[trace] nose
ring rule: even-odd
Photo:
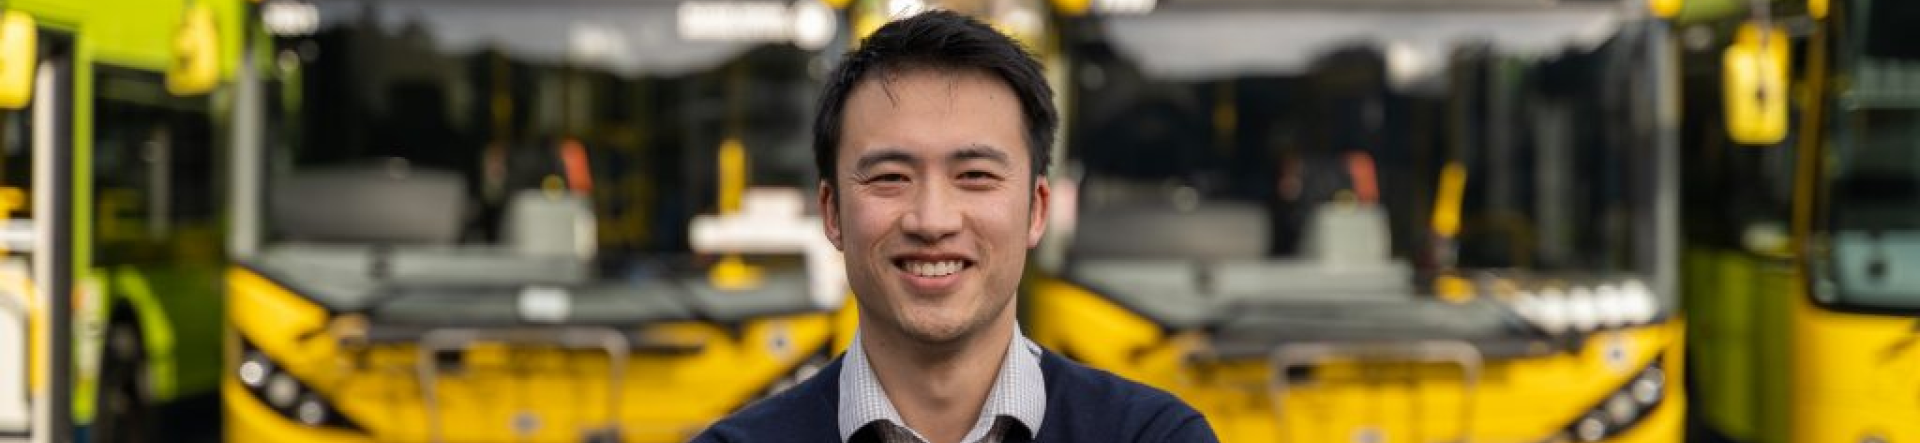
[[[903,232],[918,243],[929,245],[936,244],[947,238],[957,235],[963,224],[962,210],[955,203],[952,191],[943,186],[920,186],[913,204],[913,208],[901,219]]]

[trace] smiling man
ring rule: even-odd
[[[819,202],[827,237],[844,253],[847,276],[859,308],[859,332],[846,354],[797,387],[759,402],[712,426],[695,441],[983,443],[1012,442],[1215,442],[1215,437],[1200,414],[1167,393],[1073,363],[1032,343],[1019,332],[1014,301],[1028,252],[1043,236],[1050,191],[1043,179],[1058,118],[1039,64],[1014,41],[980,22],[950,12],[933,11],[888,23],[863,42],[830,76],[816,119],[814,149],[821,175]]]

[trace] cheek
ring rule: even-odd
[[[1025,244],[1029,213],[1025,195],[1015,192],[983,196],[969,205],[972,219],[984,230],[983,234],[992,235],[994,243],[1002,247],[1015,244]]]
[[[841,209],[841,222],[842,236],[849,249],[870,246],[877,239],[883,238],[897,219],[899,213],[894,207],[897,203],[884,199],[868,197],[842,203],[847,205]]]

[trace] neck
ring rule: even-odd
[[[881,331],[886,328],[862,328],[862,345],[867,359],[886,395],[907,425],[935,443],[959,441],[974,425],[998,376],[1013,336],[1014,322],[1013,308],[1009,306],[983,329],[948,342],[938,343],[923,343],[897,331]],[[863,321],[863,325],[876,324]]]

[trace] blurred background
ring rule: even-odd
[[[1055,353],[1169,391],[1202,411],[1224,442],[1920,442],[1920,27],[1920,2],[1878,0],[9,0],[0,14],[0,442],[680,442],[731,412],[810,377],[846,347],[857,322],[838,254],[820,233],[810,152],[812,115],[824,76],[865,36],[889,20],[934,7],[970,14],[1014,36],[1045,64],[1063,120],[1049,177],[1055,197],[1047,238],[1032,254],[1018,309],[1027,335]]]

